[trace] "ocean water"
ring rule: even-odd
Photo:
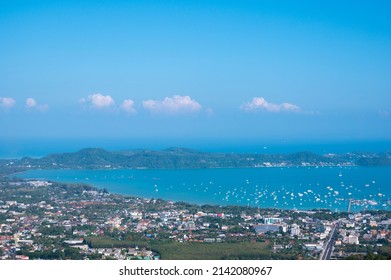
[[[230,205],[238,205],[258,207],[273,207],[283,209],[329,209],[333,211],[346,211],[350,200],[354,201],[351,206],[351,211],[358,211],[366,209],[376,209],[391,210],[391,167],[287,167],[283,168],[273,167],[270,168],[199,169],[151,170],[147,169],[121,170],[32,170],[17,175],[22,178],[41,179],[72,183],[85,183],[101,188],[105,188],[112,193],[116,193],[147,198],[158,198],[176,201],[184,201],[199,204]]]

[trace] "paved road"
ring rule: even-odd
[[[330,236],[327,242],[326,243],[324,248],[320,255],[320,260],[326,260],[330,258],[334,245],[337,233],[338,225],[338,223],[336,223],[333,227],[331,231]]]

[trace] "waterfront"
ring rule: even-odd
[[[351,206],[351,211],[359,211],[367,209],[391,210],[390,200],[391,178],[386,174],[391,174],[391,167],[353,167],[299,167],[247,168],[195,169],[131,169],[75,170],[71,169],[61,170],[31,170],[17,175],[22,178],[40,179],[71,183],[86,183],[101,188],[106,188],[109,192],[149,198],[157,198],[201,204],[250,206],[263,208],[268,207],[284,209],[329,209],[333,211],[346,211],[350,200],[356,201]]]

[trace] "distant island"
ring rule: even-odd
[[[158,151],[152,150],[108,151],[101,148],[87,148],[76,152],[66,153],[51,154],[41,158],[33,158],[27,157],[12,160],[6,159],[0,160],[0,167],[7,170],[8,175],[11,168],[14,171],[30,169],[119,169],[182,169],[205,168],[243,168],[268,167],[311,166],[387,166],[391,165],[391,151],[379,153],[354,152],[339,154],[318,154],[306,151],[288,154],[235,153],[218,153],[202,152],[194,150],[182,148],[170,148]]]

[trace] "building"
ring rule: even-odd
[[[373,220],[371,220],[369,224],[371,227],[377,227],[377,222]]]
[[[275,232],[279,231],[279,226],[277,225],[266,225],[262,224],[264,225],[259,225],[255,226],[255,230],[258,235],[261,234],[265,234],[267,232]]]
[[[299,236],[301,233],[300,227],[298,225],[294,224],[293,224],[291,228],[291,236]]]
[[[195,225],[194,221],[188,221],[185,225],[185,229],[190,230],[194,230],[196,229],[196,225]]]
[[[264,218],[264,224],[268,225],[279,224],[281,223],[281,219],[279,218],[270,217],[268,218]]]
[[[347,243],[350,244],[359,244],[358,236],[354,235],[351,235],[347,237]]]
[[[314,251],[319,251],[323,250],[323,243],[312,243],[308,242],[310,243],[305,243],[304,246],[307,250]]]

